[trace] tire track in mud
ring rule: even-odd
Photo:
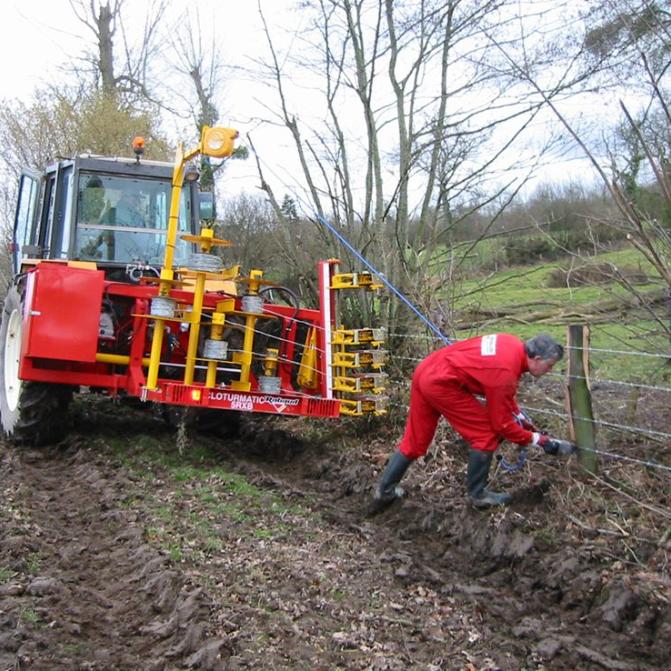
[[[64,453],[54,449],[44,452],[5,451],[2,462],[2,476],[6,492],[13,499],[14,519],[3,519],[1,559],[6,571],[13,571],[12,578],[0,586],[0,669],[70,669],[160,670],[176,668],[219,668],[226,641],[219,639],[206,640],[206,622],[209,606],[202,590],[189,586],[179,574],[169,568],[167,558],[143,541],[143,524],[137,513],[122,507],[131,482],[119,471],[109,472],[82,450],[68,450]]]
[[[577,545],[541,547],[533,533],[558,515],[547,495],[548,483],[519,489],[514,496],[516,504],[502,510],[475,510],[467,504],[459,487],[446,491],[437,499],[417,490],[409,499],[374,517],[367,516],[375,480],[369,465],[338,456],[332,458],[321,456],[300,455],[301,468],[285,464],[269,478],[267,465],[257,461],[239,465],[251,480],[270,488],[299,488],[302,498],[315,500],[315,508],[326,519],[349,530],[361,530],[368,544],[383,548],[383,555],[400,584],[424,585],[437,591],[464,612],[475,612],[486,636],[469,647],[474,659],[508,658],[507,664],[479,667],[489,669],[527,669],[645,671],[669,669],[667,640],[671,632],[671,608],[663,596],[647,598],[642,590]],[[456,663],[443,668],[472,668]],[[464,651],[453,649],[453,660]]]
[[[168,671],[174,669],[412,669],[489,671],[603,669],[623,671],[668,669],[665,644],[671,625],[668,607],[655,613],[651,603],[635,601],[632,589],[610,585],[601,577],[604,566],[580,554],[580,547],[545,549],[534,542],[533,531],[557,515],[552,505],[539,498],[534,507],[482,513],[463,505],[463,491],[448,483],[438,496],[411,486],[411,499],[375,519],[364,516],[375,477],[372,466],[355,451],[300,445],[295,437],[277,430],[247,430],[237,444],[193,437],[194,445],[208,453],[207,462],[240,473],[256,487],[309,510],[282,532],[271,525],[279,519],[269,508],[251,510],[238,522],[220,512],[213,523],[223,547],[199,563],[170,563],[161,551],[144,540],[144,528],[152,523],[142,493],[167,501],[177,486],[159,466],[153,481],[130,475],[103,443],[88,449],[97,436],[120,435],[132,445],[139,432],[149,431],[166,450],[173,449],[174,435],[146,421],[120,423],[104,414],[92,414],[68,446],[43,452],[0,451],[0,479],[3,489],[0,564],[16,574],[0,583],[0,669],[140,669]],[[203,500],[192,498],[174,508],[186,537]],[[227,505],[225,488],[216,483],[218,502]],[[206,583],[208,595],[197,588]]]

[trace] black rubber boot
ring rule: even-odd
[[[413,461],[397,450],[392,454],[387,463],[386,467],[376,488],[370,514],[381,512],[393,503],[404,496],[405,492],[398,484]]]
[[[471,449],[469,453],[469,458],[467,470],[467,484],[468,494],[472,503],[478,507],[487,507],[507,504],[511,498],[509,494],[492,492],[486,488],[490,468],[493,457],[493,452],[489,452]]]

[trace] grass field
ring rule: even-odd
[[[573,287],[550,287],[550,277],[554,270],[586,265],[599,266],[609,263],[638,280],[633,286],[641,294],[658,290],[663,286],[655,277],[653,269],[636,250],[627,248],[583,259],[578,262],[571,258],[547,264],[514,268],[465,281],[453,290],[453,304],[461,323],[456,337],[463,338],[485,332],[504,331],[526,338],[541,332],[548,332],[562,342],[566,341],[567,323],[587,323],[591,329],[591,367],[595,377],[633,382],[661,383],[671,375],[668,359],[645,354],[669,354],[671,347],[668,336],[652,315],[640,306],[626,306],[625,301],[633,301],[633,295],[617,281]],[[659,304],[653,309],[658,318],[668,324],[669,320],[668,307]],[[612,300],[618,303],[622,299],[622,306],[600,313],[599,306]],[[648,275],[648,281],[640,281],[640,275]],[[562,315],[561,324],[553,315]],[[492,318],[484,319],[488,313],[492,313]],[[478,314],[478,319],[468,318]]]

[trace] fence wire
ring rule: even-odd
[[[670,432],[598,419],[574,417],[608,429],[658,439],[671,440]],[[592,385],[611,385],[664,393],[671,393],[671,387],[638,382],[591,377],[588,379]],[[652,460],[641,459],[609,451],[592,448],[580,448],[611,459],[620,460],[666,471],[671,473],[671,467]],[[645,352],[633,350],[629,351],[589,347],[589,353],[627,355],[671,359],[671,354]],[[568,421],[568,413],[546,408],[532,407],[525,404],[525,409],[533,414],[557,417]],[[569,376],[559,372],[551,372],[546,376],[551,380],[558,382],[573,379],[585,380],[584,376],[575,375]],[[422,357],[404,356],[388,352],[389,361],[409,362],[416,364],[422,361]],[[422,339],[443,346],[442,342],[432,337],[420,334],[391,334],[396,337]],[[281,335],[271,334],[262,329],[254,329],[255,334],[261,335],[279,342],[289,343],[290,341]],[[293,318],[291,321],[321,330],[321,326],[311,322]],[[390,402],[391,407],[396,407],[407,413],[408,405]],[[298,366],[300,363],[280,357],[279,363]],[[269,307],[264,314],[269,318],[280,317]],[[405,389],[410,386],[410,377],[400,382]],[[311,398],[320,399],[319,395],[308,394]],[[316,350],[323,354],[323,349],[317,346]],[[235,325],[242,330],[247,327],[242,325]],[[605,401],[599,400],[600,405]],[[264,355],[258,355],[261,359]]]

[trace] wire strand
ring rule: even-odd
[[[634,350],[619,350],[613,349],[592,347],[590,345],[589,352],[595,352],[613,354],[658,358],[671,359],[671,352],[663,353],[646,352]],[[389,332],[389,337],[418,339],[432,341],[439,344],[440,340],[429,335]],[[564,349],[584,349],[584,348],[565,344]],[[456,339],[451,342],[460,342]]]
[[[602,420],[596,420],[592,418],[580,417],[576,416],[575,419],[577,419],[595,424],[630,432],[637,433],[666,438],[671,438],[671,433],[624,425],[619,424]],[[547,414],[559,417],[568,418],[568,413],[560,413],[556,411],[530,407],[526,405],[526,409],[534,413]]]

